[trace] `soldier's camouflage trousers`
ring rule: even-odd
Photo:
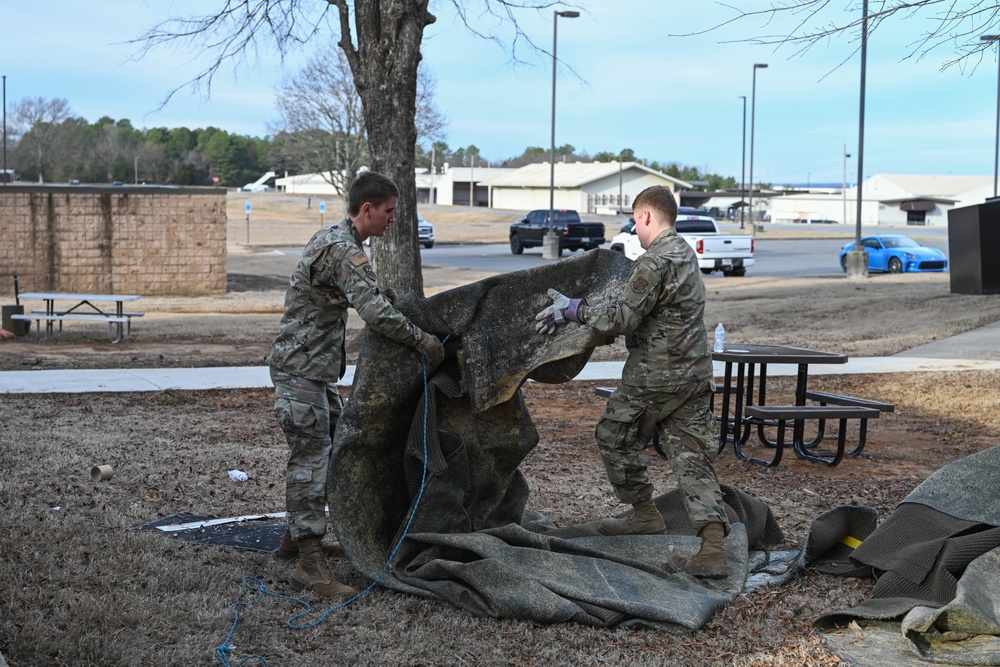
[[[706,524],[716,522],[727,523],[718,481],[713,465],[717,450],[717,433],[715,420],[710,407],[712,385],[710,381],[663,388],[640,388],[621,385],[610,397],[594,434],[610,481],[619,500],[631,504],[652,498],[653,491],[647,469],[640,456],[655,432],[659,433],[662,448],[669,458],[690,519],[699,530]]]
[[[321,537],[326,533],[327,521],[325,510],[327,490],[330,479],[328,468],[332,452],[332,435],[343,408],[343,402],[335,384],[304,379],[272,368],[270,372],[275,389],[274,413],[288,443],[289,453],[286,476],[286,513],[291,536],[296,540],[312,537]]]

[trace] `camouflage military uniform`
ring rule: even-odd
[[[395,309],[377,287],[376,276],[361,247],[361,239],[349,218],[340,223],[322,229],[311,239],[291,277],[278,334],[267,360],[275,390],[274,411],[290,448],[286,480],[286,511],[292,538],[322,537],[326,531],[325,503],[333,433],[343,405],[336,383],[347,369],[344,346],[349,306],[354,308],[366,323],[380,333],[404,345],[415,346],[423,335],[422,331]]]
[[[709,403],[714,387],[712,363],[703,319],[706,292],[692,248],[673,229],[662,232],[634,263],[623,294],[618,301],[583,305],[578,313],[582,322],[609,335],[624,334],[629,355],[624,367],[621,385],[610,397],[596,430],[596,438],[609,478],[620,501],[633,504],[651,498],[653,489],[640,455],[656,429],[671,462],[691,520],[699,528],[714,522],[727,523],[718,482],[713,466],[716,453],[716,425]]]

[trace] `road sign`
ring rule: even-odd
[[[245,204],[245,213],[250,214],[252,209],[251,202],[247,201]]]
[[[320,214],[325,214],[326,210],[326,202],[324,201],[320,201],[319,204],[319,210]]]

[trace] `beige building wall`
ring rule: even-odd
[[[0,294],[13,294],[13,274],[18,275],[20,291],[42,291],[189,296],[225,293],[226,286],[226,190],[215,188],[168,188],[133,186],[0,186]]]

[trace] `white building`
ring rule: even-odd
[[[584,163],[557,163],[554,170],[553,207],[563,209],[574,209],[585,213],[610,214],[630,210],[632,200],[645,188],[655,185],[667,186],[679,198],[679,191],[692,188],[690,183],[674,178],[636,162]],[[491,207],[519,210],[547,209],[550,204],[551,163],[536,163],[521,168],[491,181]]]
[[[442,172],[432,175],[425,169],[416,172],[417,202],[444,205],[478,206],[519,210],[548,209],[550,192],[550,163],[545,162],[517,168],[475,167],[451,167],[445,163]],[[589,213],[610,214],[630,210],[631,202],[640,191],[652,185],[666,185],[680,199],[680,191],[691,189],[691,184],[634,162],[578,163],[555,163],[554,204],[556,208],[567,208]],[[303,174],[275,179],[277,190],[292,194],[335,195],[334,189],[321,174]]]
[[[336,191],[324,175],[319,173],[305,174],[289,176],[286,171],[285,177],[275,179],[275,186],[278,191],[293,194],[321,195],[336,196]]]
[[[947,212],[953,208],[982,203],[992,194],[993,178],[988,176],[914,175],[877,174],[863,182],[861,223],[867,225],[904,226],[908,225],[947,226]],[[851,225],[856,224],[857,210],[857,186],[846,189],[846,193],[813,192],[769,198],[769,207],[772,222],[790,222],[795,219],[812,218],[824,218]]]
[[[434,174],[426,173],[417,173],[417,181],[418,201],[435,203],[441,205],[470,205],[470,199],[474,206],[490,207],[492,202],[491,191],[493,180],[517,170],[512,168],[478,167],[450,167],[446,162],[441,173]]]

